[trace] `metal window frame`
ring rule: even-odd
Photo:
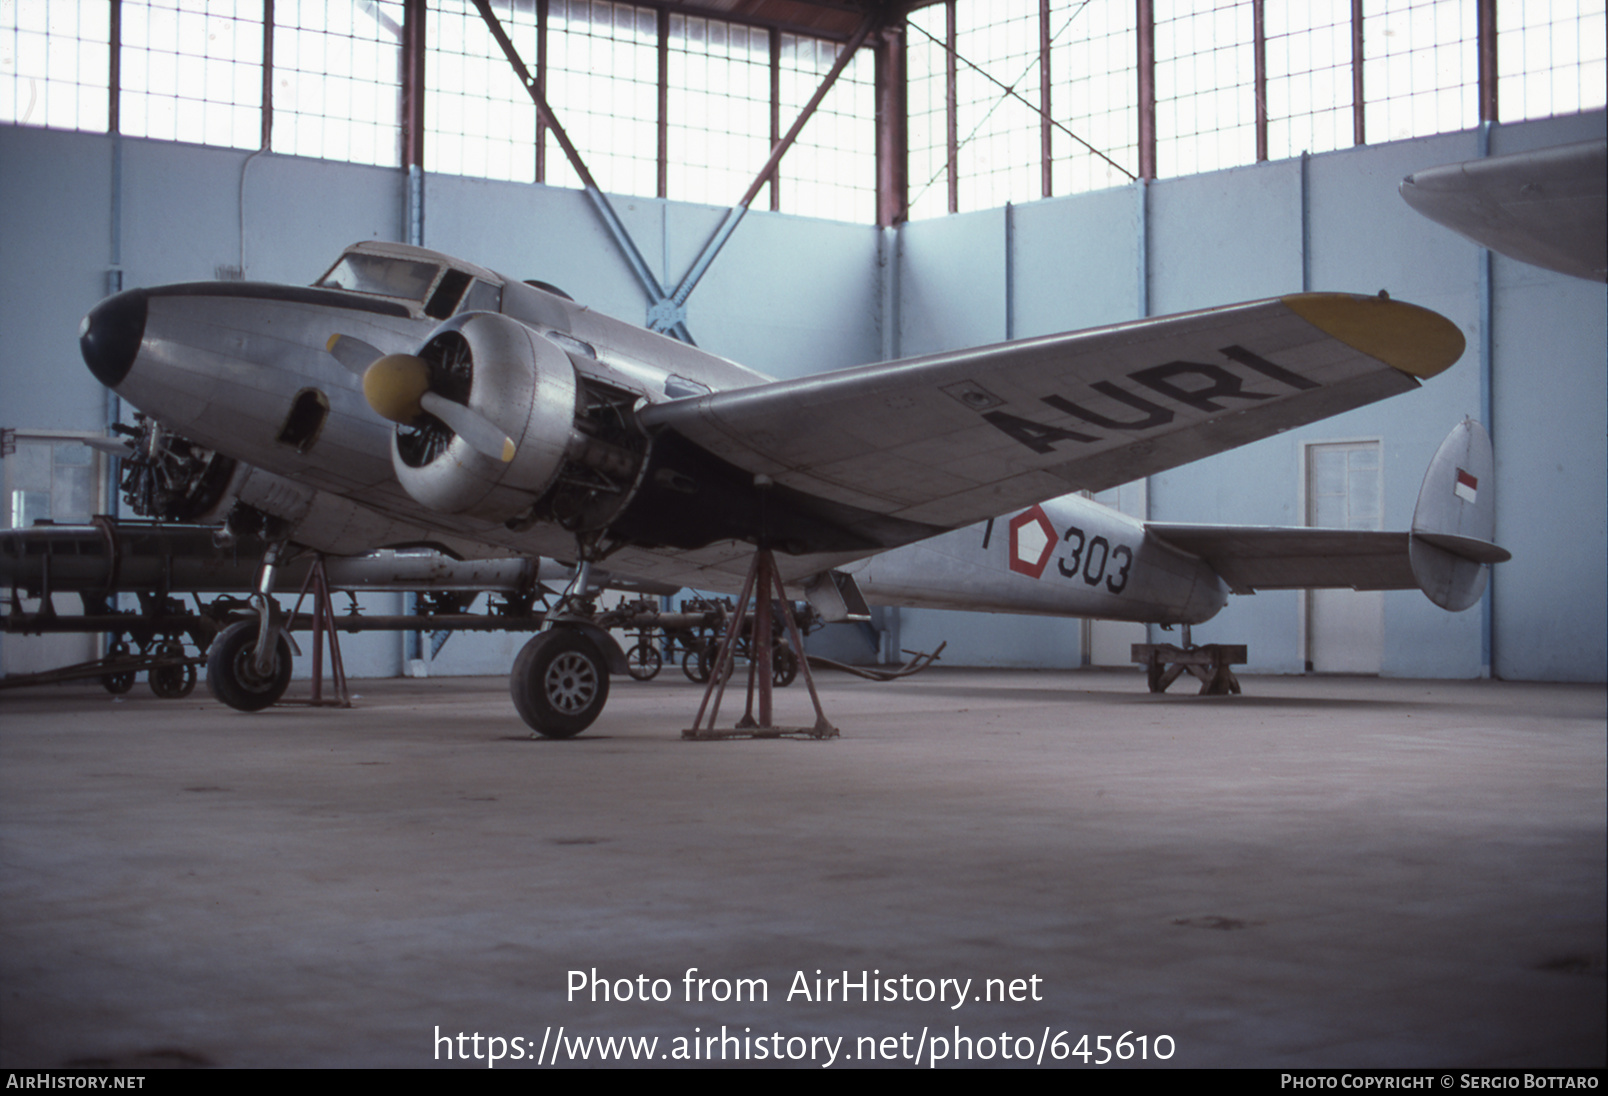
[[[1154,0],[1134,0],[1136,46],[1138,179],[1157,179],[1156,49]],[[1498,116],[1496,11],[1499,0],[1477,0],[1477,35],[1479,121],[1495,122]],[[1256,162],[1269,159],[1269,119],[1265,21],[1265,0],[1251,0]],[[946,113],[948,148],[947,177],[950,213],[959,213],[959,163],[956,124],[956,0],[943,0],[946,10]],[[1367,100],[1364,87],[1363,0],[1350,0],[1352,101],[1354,145],[1366,145]],[[1052,155],[1048,133],[1054,124],[1049,93],[1050,0],[1039,0],[1041,62],[1041,136],[1044,197],[1051,196]]]
[[[908,217],[908,111],[904,54],[909,11],[899,10],[869,44],[876,56],[876,204],[878,225],[896,225]],[[424,160],[424,108],[426,37],[424,18],[429,0],[404,0],[402,105],[399,120],[403,167],[410,172],[422,171]],[[1136,38],[1138,179],[1157,178],[1157,152],[1154,0],[1134,0]],[[1476,31],[1478,118],[1484,124],[1498,121],[1497,0],[1476,0]],[[959,213],[959,143],[957,127],[956,0],[941,0],[945,9],[945,92],[948,210]],[[668,48],[670,14],[688,10],[672,0],[624,0],[656,13],[659,34],[658,197],[667,197],[668,156]],[[771,39],[772,91],[770,140],[773,147],[781,142],[777,55],[783,31],[843,43],[849,38],[802,25],[740,13],[700,12],[705,18],[766,29]],[[1050,0],[1039,0],[1041,194],[1053,195]],[[1268,159],[1268,123],[1265,0],[1252,0],[1255,108],[1257,161]],[[1350,0],[1353,144],[1366,145],[1368,104],[1364,79],[1363,1]],[[121,134],[122,50],[122,0],[110,0],[108,134]],[[273,63],[274,0],[263,0],[261,148],[270,149],[274,105]],[[538,41],[533,89],[546,99],[548,0],[536,0]],[[546,182],[546,138],[553,128],[548,118],[538,110],[535,181]],[[772,165],[770,208],[781,209],[779,171]]]

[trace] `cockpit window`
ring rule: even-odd
[[[432,263],[360,253],[347,253],[317,285],[324,287],[421,302],[435,280],[440,268]]]

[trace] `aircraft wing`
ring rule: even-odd
[[[640,418],[651,431],[672,432],[744,472],[791,490],[776,498],[804,497],[841,527],[884,547],[954,528],[1076,490],[1098,490],[1183,464],[1414,388],[1458,359],[1465,343],[1457,326],[1434,312],[1382,297],[1304,293],[1253,303],[863,367],[674,401],[644,409]]]
[[[1490,249],[1534,265],[1596,282],[1608,281],[1608,141],[1602,139],[1420,170],[1400,183],[1401,195],[1416,211]]]

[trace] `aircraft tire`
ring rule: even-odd
[[[113,695],[124,695],[131,690],[135,681],[135,674],[131,671],[120,671],[102,675],[99,680],[106,691]],[[129,655],[129,647],[119,640],[107,648],[107,660],[122,658]]]
[[[193,665],[173,666],[154,668],[147,672],[148,682],[153,693],[158,697],[164,699],[180,699],[191,694],[197,681],[197,674]]]
[[[608,664],[590,639],[573,628],[559,627],[531,638],[517,657],[510,676],[510,689],[515,706],[523,720],[542,737],[563,739],[577,736],[594,722],[605,706],[609,690]]]
[[[125,671],[102,675],[100,681],[104,689],[112,695],[120,695],[128,693],[133,687],[135,680],[135,673]]]
[[[626,653],[628,672],[633,679],[640,681],[652,680],[662,670],[663,658],[656,646],[650,643],[637,643]]]
[[[239,621],[220,633],[209,650],[207,665],[207,687],[218,702],[240,711],[258,711],[275,703],[287,689],[293,669],[291,650],[283,632],[276,637],[273,665],[267,675],[259,674],[254,665],[254,653],[259,627],[256,620]]]
[[[798,659],[790,647],[779,645],[773,648],[772,658],[774,687],[784,688],[793,683],[797,676],[799,668]]]

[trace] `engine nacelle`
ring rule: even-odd
[[[515,445],[513,460],[504,463],[478,452],[437,418],[427,415],[414,425],[399,427],[393,436],[393,466],[401,486],[419,503],[439,512],[464,514],[504,522],[526,511],[554,483],[564,465],[576,421],[578,385],[574,366],[562,348],[519,322],[497,313],[466,313],[443,323],[418,352],[430,369],[430,390],[464,406],[496,425]]]

